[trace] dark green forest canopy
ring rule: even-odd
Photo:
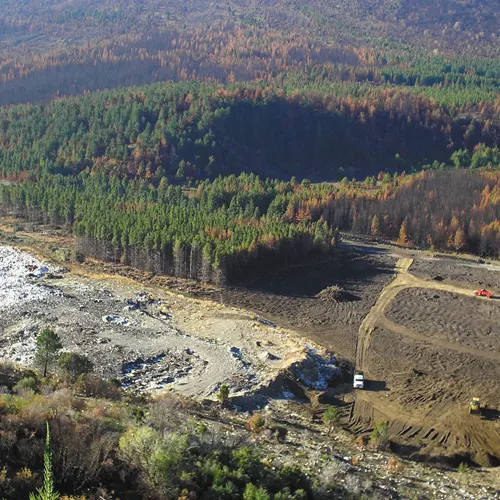
[[[222,283],[239,280],[271,268],[281,267],[313,258],[325,258],[334,254],[337,241],[337,228],[377,236],[404,239],[401,243],[470,252],[498,257],[500,253],[500,175],[497,169],[500,165],[500,149],[482,146],[471,157],[465,150],[453,157],[458,166],[464,160],[475,169],[428,170],[414,176],[379,174],[379,180],[369,177],[362,183],[345,180],[338,184],[326,183],[318,184],[264,180],[252,174],[219,178],[212,182],[200,182],[196,188],[168,185],[164,178],[157,187],[144,179],[131,181],[105,175],[81,173],[75,176],[45,174],[38,180],[0,186],[0,213],[20,216],[28,220],[69,225],[77,235],[78,250],[82,255],[129,264],[158,273]]]
[[[37,183],[28,181],[10,186],[0,186],[0,202],[4,211],[12,210],[29,220],[47,221],[72,226],[78,238],[79,250],[85,255],[129,264],[159,273],[223,283],[246,275],[256,266],[260,271],[272,265],[283,266],[315,256],[326,256],[332,253],[335,243],[335,231],[316,215],[305,214],[299,219],[285,217],[287,193],[301,192],[302,186],[293,182],[263,181],[253,175],[232,176],[218,179],[212,183],[200,183],[196,190],[169,185],[163,180],[156,188],[145,180],[128,182],[115,177],[83,174],[67,177],[51,174],[43,176]]]
[[[498,120],[498,105],[485,103],[481,107],[440,105],[435,99],[402,90],[360,87],[355,84],[342,90],[328,87],[312,90],[297,90],[259,84],[235,84],[228,86],[191,83],[171,83],[101,92],[82,97],[65,98],[46,105],[23,105],[0,109],[0,175],[13,179],[43,172],[69,174],[98,171],[130,178],[141,178],[158,183],[162,177],[171,182],[188,183],[218,176],[249,172],[266,177],[288,179],[292,176],[314,180],[339,180],[345,176],[363,178],[381,170],[410,171],[428,163],[448,161],[453,151],[463,149],[472,151],[480,142],[492,148],[500,143],[500,126]]]
[[[397,238],[402,223],[415,244],[461,249],[494,255],[498,254],[496,194],[484,206],[458,174],[447,173],[464,203],[454,209],[452,193],[445,197],[450,206],[430,207],[423,220],[410,218],[418,203],[408,207],[408,214],[402,211],[401,194],[406,183],[405,173],[448,166],[486,171],[498,168],[500,135],[496,104],[446,106],[424,96],[401,90],[351,85],[352,92],[338,91],[332,87],[298,90],[253,83],[226,86],[193,82],[160,84],[94,93],[86,96],[59,99],[47,105],[21,105],[0,109],[0,175],[14,184],[2,187],[3,213],[15,213],[30,220],[47,221],[70,226],[77,235],[80,254],[135,265],[155,272],[224,283],[270,267],[333,255],[337,228],[371,233],[373,216],[378,216],[377,233]],[[478,185],[495,193],[495,184],[482,173],[475,173]],[[453,227],[446,239],[441,235],[443,225]],[[348,180],[347,176],[366,179],[363,184]],[[429,186],[438,185],[439,178],[430,177]],[[331,183],[311,184],[306,178]],[[464,238],[458,230],[468,231]],[[475,205],[484,207],[474,212]]]

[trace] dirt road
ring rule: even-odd
[[[397,324],[391,321],[385,316],[385,312],[390,306],[400,292],[408,288],[422,288],[459,294],[483,300],[490,300],[482,297],[476,297],[471,290],[433,280],[425,280],[408,273],[414,259],[406,257],[398,259],[395,270],[398,274],[395,280],[383,290],[377,302],[363,321],[359,330],[358,343],[356,353],[356,365],[357,369],[363,369],[365,356],[370,346],[370,342],[375,326],[382,326],[400,335],[407,336],[415,340],[460,352],[477,356],[500,363],[500,353],[471,348],[431,337],[424,336],[410,329]]]
[[[420,404],[409,412],[405,406],[389,397],[389,392],[370,391],[370,384],[384,387],[384,391],[391,391],[376,378],[383,371],[378,364],[374,364],[372,345],[378,334],[396,337],[392,342],[396,344],[401,336],[416,345],[427,345],[442,352],[453,352],[459,355],[471,356],[491,362],[498,366],[500,359],[500,353],[495,350],[484,350],[445,340],[431,334],[425,335],[389,320],[385,314],[400,293],[407,289],[427,289],[466,296],[478,301],[491,300],[475,296],[471,289],[430,279],[419,278],[409,272],[413,259],[409,257],[401,257],[396,264],[396,278],[384,288],[377,301],[360,326],[356,354],[356,368],[364,370],[368,390],[356,392],[351,415],[351,426],[359,430],[376,421],[390,421],[391,435],[414,440],[437,442],[442,445],[455,446],[459,449],[468,449],[477,454],[479,450],[495,462],[500,456],[500,435],[498,421],[489,422],[475,416],[468,415],[466,404],[458,417],[456,409],[445,403],[433,402],[434,396],[429,399],[419,395]],[[429,394],[436,388],[429,384]],[[447,391],[457,390],[459,396],[458,390],[450,386]],[[415,361],[418,355],[414,349]],[[441,364],[444,372],[448,369]],[[387,346],[387,337],[383,341]],[[400,399],[404,401],[404,394]],[[384,359],[386,363],[391,361]]]

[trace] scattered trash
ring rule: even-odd
[[[122,317],[115,315],[107,315],[102,317],[102,321],[106,323],[116,324],[122,326],[126,326],[130,324],[130,322],[126,319]]]
[[[300,363],[298,363],[291,367],[292,370],[304,384],[316,390],[326,390],[330,381],[341,373],[341,369],[337,366],[337,362],[335,358],[332,354],[328,355],[321,355],[312,345],[307,345],[307,353],[305,359]]]
[[[44,266],[42,266],[39,271],[37,277],[39,278],[43,278],[49,271],[48,267]]]
[[[264,319],[259,319],[259,322],[262,324],[273,327],[274,329],[277,325],[276,324],[268,320]]]
[[[30,277],[38,279],[43,277],[49,271],[49,267],[43,264],[35,258],[14,248],[8,247],[0,246],[0,282],[2,285],[0,288],[0,310],[22,307],[26,303],[42,300],[51,295],[59,295],[61,292],[55,289],[49,288],[29,279]]]
[[[277,360],[281,359],[277,356],[267,351],[265,351],[258,356],[262,361],[271,361]]]

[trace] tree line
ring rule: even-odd
[[[192,188],[170,185],[163,181],[156,187],[151,182],[84,174],[74,177],[47,175],[39,180],[0,186],[0,214],[15,215],[34,221],[68,225],[77,235],[77,250],[81,255],[126,264],[158,273],[223,284],[237,281],[267,269],[334,255],[339,230],[393,239],[401,244],[448,251],[462,251],[499,258],[500,254],[500,150],[483,147],[477,148],[473,156],[476,165],[482,157],[483,165],[474,169],[431,167],[415,175],[380,173],[361,182],[344,179],[339,183],[312,184],[306,180],[299,184],[294,178],[290,182],[263,180],[252,174],[219,178],[212,182],[205,181]]]
[[[47,175],[35,182],[28,181],[8,186],[0,186],[0,213],[17,215],[31,221],[64,224],[73,229],[77,237],[77,251],[82,255],[126,264],[158,273],[222,284],[243,278],[254,272],[277,266],[286,266],[312,258],[329,257],[334,251],[337,233],[323,220],[291,222],[280,216],[275,200],[279,193],[302,188],[297,182],[264,181],[253,175],[231,176],[201,183],[194,189],[170,185],[163,181],[156,187],[144,180],[133,181],[100,175],[82,174],[76,177],[65,177],[58,175]]]
[[[443,165],[435,165],[415,175],[379,173],[378,177],[370,176],[362,182],[353,182],[345,178],[338,186],[324,185],[311,186],[309,192],[288,193],[278,196],[274,202],[279,214],[289,220],[325,220],[329,226],[345,231],[391,239],[401,244],[430,249],[458,252],[467,252],[483,256],[500,257],[500,152],[498,148],[491,149],[483,146],[478,148],[471,156],[470,162],[477,168],[465,169],[458,164],[470,155],[462,151],[455,159],[459,168],[447,168]]]

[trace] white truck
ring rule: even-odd
[[[354,376],[353,385],[354,389],[364,389],[364,373],[361,371],[356,371],[354,372]]]

